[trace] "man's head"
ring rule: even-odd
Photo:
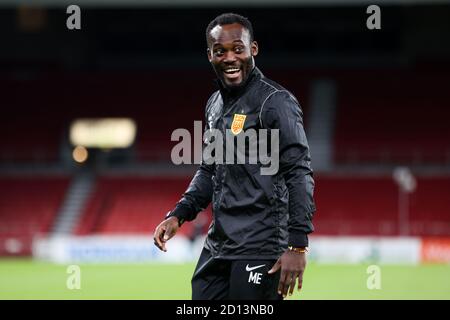
[[[257,55],[258,51],[258,44],[253,38],[253,29],[250,21],[246,18],[237,14],[231,13],[227,13],[219,16],[210,22],[206,30],[207,51],[209,60],[222,84],[229,88],[233,88],[238,87],[246,81],[255,64],[253,57]]]

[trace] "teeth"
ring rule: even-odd
[[[239,68],[232,68],[228,69],[225,69],[224,72],[229,73],[231,73],[236,72],[240,70]]]

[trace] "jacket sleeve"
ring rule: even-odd
[[[202,161],[187,189],[172,211],[171,211],[166,215],[166,219],[172,216],[177,217],[180,225],[186,221],[190,221],[195,219],[200,211],[204,210],[208,206],[212,199],[213,190],[212,181],[212,177],[215,171],[214,164],[206,164]],[[208,122],[206,122],[205,129],[206,131],[208,128]],[[203,149],[205,146],[203,143]]]
[[[288,228],[289,236],[288,245],[296,247],[308,246],[308,234],[314,231],[314,227],[312,223],[312,218],[315,211],[315,205],[313,197],[314,187],[313,172],[310,165],[311,159],[307,140],[303,125],[303,115],[300,106],[295,98],[288,91],[278,91],[270,96],[266,101],[261,110],[261,121],[264,128],[269,129],[279,129],[279,174],[284,178],[289,194],[289,213]]]

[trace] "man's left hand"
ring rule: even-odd
[[[300,291],[302,287],[303,278],[303,274],[306,266],[306,253],[299,253],[290,251],[286,251],[277,261],[269,272],[267,273],[272,274],[276,272],[281,268],[281,272],[278,289],[278,293],[282,295],[284,299],[287,295],[288,289],[291,296],[295,287],[296,280],[298,279],[298,290]]]

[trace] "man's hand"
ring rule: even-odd
[[[304,271],[306,266],[306,253],[298,253],[290,251],[286,251],[277,261],[269,272],[267,273],[272,274],[276,272],[281,268],[281,272],[278,289],[278,293],[282,295],[284,299],[287,295],[288,289],[291,296],[295,287],[296,280],[298,277],[298,290],[300,291],[302,286],[303,276]]]
[[[166,252],[167,250],[165,246],[165,243],[175,235],[178,230],[179,226],[178,218],[173,216],[161,222],[156,228],[154,234],[154,244],[162,251]]]

